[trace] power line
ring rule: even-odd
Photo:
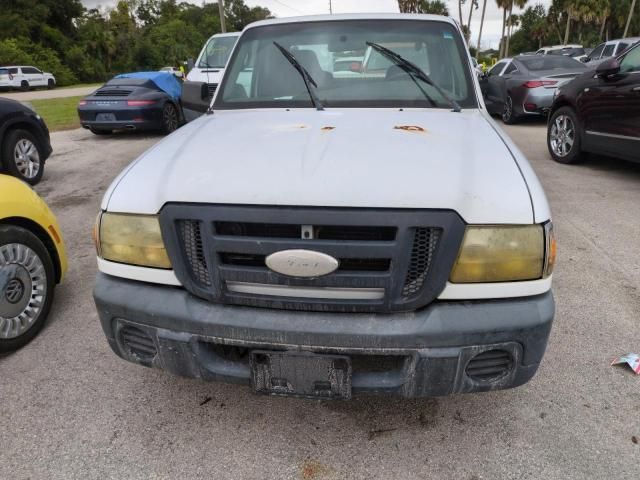
[[[302,14],[306,13],[296,8],[290,6],[279,0],[273,0],[274,2],[279,4],[296,12]]]

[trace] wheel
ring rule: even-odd
[[[54,88],[55,88],[55,83],[53,79],[48,79],[47,88],[50,90]]]
[[[570,107],[562,107],[553,113],[548,125],[547,140],[548,149],[553,159],[557,162],[565,164],[573,164],[578,163],[584,160],[585,156],[581,150],[581,139],[578,121],[574,112]]]
[[[99,129],[91,127],[90,130],[93,134],[98,135],[109,135],[113,133],[113,130],[109,129]]]
[[[507,93],[507,96],[502,114],[502,122],[508,125],[511,125],[517,122],[518,118],[514,111],[513,102],[511,95]]]
[[[176,107],[171,103],[165,103],[162,114],[162,132],[165,134],[170,134],[178,128],[178,113]]]
[[[32,185],[36,184],[41,180],[44,170],[44,162],[37,139],[29,131],[18,129],[9,132],[6,137],[2,150],[3,162],[8,172],[12,175]]]
[[[0,225],[0,352],[12,351],[23,346],[33,339],[42,327],[52,305],[55,282],[53,261],[45,246],[34,234],[20,227],[9,225]]]
[[[24,80],[22,81],[21,82],[20,89],[23,91],[28,91],[30,88],[30,86],[28,82]]]

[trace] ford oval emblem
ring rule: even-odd
[[[268,268],[273,271],[287,276],[309,278],[318,277],[332,273],[338,268],[338,260],[331,256],[323,253],[309,250],[297,249],[276,252],[268,256],[265,261]]]

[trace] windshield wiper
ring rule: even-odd
[[[273,43],[291,64],[300,74],[305,84],[305,86],[308,92],[313,105],[318,110],[324,110],[324,107],[311,86],[312,84],[316,89],[318,85],[308,72],[288,50],[275,41]]]
[[[416,77],[435,88],[439,94],[449,102],[454,112],[460,112],[462,107],[453,99],[441,88],[435,83],[431,79],[426,72],[416,65],[395,52],[381,45],[371,42],[366,42],[366,44],[393,62],[404,71],[412,78]],[[425,96],[433,103],[433,101],[425,91],[420,89]]]

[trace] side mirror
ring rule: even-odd
[[[598,65],[596,69],[596,76],[603,78],[619,73],[620,69],[620,64],[616,58],[609,58]]]
[[[589,57],[583,57],[580,62],[587,63],[591,61],[591,58]]]
[[[195,61],[193,58],[189,58],[187,61],[187,68],[189,71],[193,69],[195,65]]]
[[[201,82],[185,81],[183,85],[182,94],[182,104],[186,120],[189,121],[206,112],[210,104],[210,100],[208,86],[205,82]]]

